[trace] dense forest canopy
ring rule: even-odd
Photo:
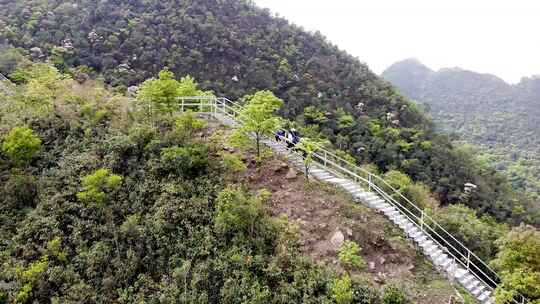
[[[525,191],[538,200],[540,192],[540,77],[523,78],[518,84],[511,85],[492,75],[473,72],[460,69],[442,69],[436,72],[431,70],[415,59],[409,59],[394,64],[383,73],[384,77],[400,88],[404,94],[422,105],[444,131],[457,134],[459,138],[480,146],[485,154],[480,158],[505,173],[509,178],[514,188]]]
[[[233,98],[262,89],[269,89],[286,102],[281,112],[284,116],[331,140],[341,149],[353,155],[361,162],[373,163],[382,170],[398,169],[429,186],[443,203],[463,202],[483,213],[487,212],[501,219],[535,221],[535,214],[519,211],[530,209],[528,200],[511,191],[510,184],[493,170],[475,162],[468,151],[455,150],[447,138],[436,134],[430,121],[412,104],[394,90],[391,85],[371,72],[366,65],[331,44],[320,33],[309,33],[283,19],[273,17],[268,11],[257,8],[249,1],[226,0],[222,1],[80,1],[76,2],[29,0],[0,3],[0,44],[16,46],[35,59],[49,59],[62,71],[70,71],[76,79],[85,79],[89,73],[103,75],[105,81],[121,90],[138,83],[166,67],[178,75],[191,75],[198,79],[203,89]],[[0,72],[10,75],[15,82],[21,76],[13,73],[13,55],[1,61]],[[469,182],[479,185],[478,191],[465,199],[463,185]],[[308,109],[324,118],[317,120],[310,120]]]

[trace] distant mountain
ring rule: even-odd
[[[511,85],[494,75],[478,73],[457,68],[448,68],[433,71],[414,58],[395,63],[383,72],[382,76],[394,84],[407,96],[423,105],[427,112],[431,114],[439,127],[449,132],[459,134],[461,138],[473,143],[482,145],[492,154],[491,159],[501,169],[509,173],[516,187],[536,192],[540,192],[540,120],[540,77],[523,78],[519,84]],[[515,168],[518,164],[523,168]]]

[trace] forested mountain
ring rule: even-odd
[[[536,300],[540,299],[536,282],[538,265],[530,258],[538,254],[538,231],[529,226],[512,227],[523,222],[538,224],[539,219],[529,199],[512,190],[508,179],[474,158],[473,150],[454,146],[449,138],[436,132],[430,119],[389,84],[370,71],[367,66],[330,43],[320,33],[310,33],[253,5],[251,1],[229,0],[176,1],[172,0],[96,1],[20,0],[0,2],[0,72],[11,80],[0,93],[0,226],[0,302],[79,303],[368,303],[372,304],[407,303],[402,293],[391,286],[380,296],[359,278],[339,277],[329,268],[315,264],[299,253],[296,227],[267,214],[268,192],[251,192],[236,183],[233,172],[244,167],[244,161],[259,164],[264,154],[251,158],[234,154],[219,131],[214,135],[190,114],[177,116],[174,111],[176,96],[223,95],[249,104],[264,89],[262,100],[281,105],[276,121],[299,128],[303,136],[337,149],[339,154],[385,176],[389,182],[439,220],[451,232],[501,272],[506,290],[516,290]],[[351,245],[342,259],[360,266],[359,248]],[[478,185],[474,191],[464,189],[465,182]],[[366,216],[357,214],[355,224]],[[524,252],[515,259],[511,252]]]
[[[511,85],[492,75],[477,73],[456,68],[433,71],[414,59],[409,59],[395,64],[384,71],[383,76],[401,89],[404,94],[420,103],[433,117],[444,131],[459,134],[460,138],[483,147],[487,154],[483,157],[509,175],[515,188],[538,194],[540,189],[540,77],[524,78],[517,85]]]
[[[362,162],[372,162],[382,170],[398,169],[429,186],[443,203],[463,202],[475,208],[481,213],[488,212],[500,219],[533,220],[530,214],[512,215],[519,205],[527,209],[528,202],[510,191],[510,184],[493,171],[476,164],[467,151],[454,149],[448,139],[434,133],[431,123],[417,108],[400,95],[386,82],[370,71],[367,66],[330,43],[319,33],[309,33],[283,19],[273,17],[268,11],[254,7],[251,1],[226,0],[222,1],[108,1],[104,2],[86,1],[69,2],[61,1],[20,0],[0,3],[0,43],[18,48],[36,60],[48,59],[61,70],[72,73],[76,79],[85,79],[88,73],[103,75],[105,81],[121,90],[127,86],[137,84],[166,66],[178,75],[190,74],[200,81],[203,89],[234,98],[259,89],[269,89],[286,102],[281,112],[286,118],[295,119],[309,130],[328,138]],[[19,75],[12,70],[14,55],[3,60],[1,73],[8,74],[16,82]],[[464,199],[463,184],[471,182],[481,186],[471,197]]]

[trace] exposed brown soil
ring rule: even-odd
[[[403,285],[415,303],[429,304],[434,303],[448,303],[448,299],[454,294],[453,288],[421,257],[412,244],[405,239],[402,234],[391,222],[368,207],[355,203],[342,191],[317,181],[306,183],[304,175],[297,171],[294,178],[286,177],[292,168],[285,162],[275,158],[257,166],[254,162],[248,163],[248,170],[239,177],[247,181],[247,185],[253,190],[266,189],[272,193],[270,210],[273,215],[278,216],[286,215],[290,222],[298,224],[302,253],[311,256],[316,262],[333,265],[338,272],[342,272],[337,259],[337,250],[340,244],[331,241],[334,236],[342,234],[344,239],[356,241],[362,248],[362,256],[366,263],[366,268],[355,273],[369,278],[378,285],[390,282],[398,282]],[[429,284],[432,290],[425,290]]]

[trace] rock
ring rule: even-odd
[[[274,168],[274,172],[279,172],[283,171],[289,167],[287,163],[283,162],[282,161],[279,165]]]
[[[375,282],[380,283],[384,283],[385,279],[385,275],[383,273],[379,272],[378,272],[374,279]]]
[[[375,262],[370,262],[369,261],[368,266],[370,270],[374,270],[375,268]]]
[[[137,91],[138,93],[139,87],[137,86],[129,86],[127,89],[127,93],[128,97],[134,97],[132,98],[136,97]]]
[[[379,260],[379,264],[383,265],[386,261],[385,257],[380,257]]]
[[[342,244],[344,240],[344,236],[342,232],[340,230],[336,230],[336,231],[333,235],[330,240],[330,242],[334,247],[336,251]]]
[[[291,180],[289,179],[293,179],[297,178],[297,171],[295,169],[291,168],[290,168],[285,177],[285,178]]]
[[[74,73],[73,78],[76,81],[80,84],[84,83],[85,81],[89,79],[89,78],[88,74],[79,71],[79,72]]]
[[[317,225],[320,227],[318,228],[324,229],[328,227],[329,226],[325,223],[321,223]]]
[[[41,48],[38,47],[34,47],[30,49],[31,55],[34,58],[42,58],[44,56],[42,51]]]
[[[348,228],[345,229],[347,236],[351,237],[349,236],[352,236],[352,229]]]
[[[409,271],[411,271],[416,267],[412,264],[409,265],[405,268]]]

